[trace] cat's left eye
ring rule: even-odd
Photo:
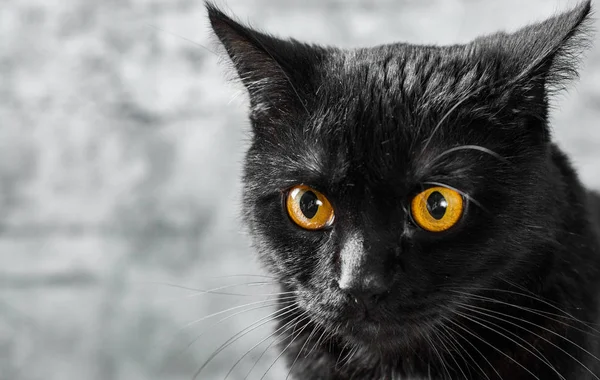
[[[286,201],[286,206],[288,214],[294,223],[303,228],[309,230],[319,230],[331,226],[334,220],[334,211],[329,201],[323,194],[312,188],[304,185],[299,185],[292,188],[288,193]]]
[[[456,225],[462,216],[464,208],[464,203],[462,195],[456,191],[445,187],[432,187],[420,193],[414,197],[411,203],[411,213],[414,220],[421,228],[430,232],[442,232],[447,230]]]

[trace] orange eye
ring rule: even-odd
[[[289,191],[286,202],[287,211],[292,220],[299,226],[308,230],[319,230],[331,226],[334,220],[334,210],[330,203],[324,195],[317,191],[305,185],[299,185],[294,187]]]
[[[414,221],[422,228],[431,232],[442,232],[447,230],[454,226],[460,219],[463,213],[464,206],[461,194],[454,190],[444,187],[432,187],[422,192],[412,199],[411,206],[411,211]]]

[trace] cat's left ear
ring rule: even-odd
[[[265,34],[243,25],[229,17],[208,1],[206,5],[210,22],[214,32],[222,44],[233,63],[239,77],[249,93],[252,119],[264,118],[268,120],[276,119],[284,115],[296,112],[306,112],[306,101],[313,91],[311,79],[314,75],[314,69],[319,63],[323,57],[321,49],[291,40],[284,40]]]
[[[582,55],[588,47],[591,32],[590,21],[591,7],[590,0],[586,0],[570,11],[561,14],[536,24],[531,25],[509,35],[502,35],[500,45],[515,66],[513,70],[512,83],[528,87],[530,100],[545,100],[547,94],[563,89],[570,81],[578,76],[578,66]],[[540,95],[543,99],[532,99]]]
[[[522,71],[521,76],[538,76],[543,77],[549,87],[563,87],[569,79],[576,77],[580,57],[589,45],[590,29],[591,0],[586,0],[574,9],[539,23],[522,29],[511,36],[510,46],[521,58],[522,62],[526,64]]]
[[[508,116],[504,121],[520,120],[520,123],[502,123],[506,126],[518,124],[519,130],[532,133],[544,142],[549,141],[550,133],[548,126],[549,101],[554,93],[563,89],[578,75],[578,67],[582,56],[589,44],[590,36],[590,20],[591,6],[590,1],[586,0],[573,9],[541,22],[527,26],[511,34],[502,33],[480,38],[475,41],[473,51],[482,53],[489,64],[486,69],[493,83],[490,87],[495,95],[489,98],[499,101],[496,106]]]

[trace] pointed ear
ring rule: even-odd
[[[498,108],[505,111],[507,127],[511,125],[525,125],[520,130],[538,137],[541,142],[549,142],[550,132],[547,124],[550,96],[563,89],[578,76],[578,66],[582,56],[589,44],[591,32],[590,19],[591,8],[590,1],[586,0],[572,10],[535,24],[530,25],[511,34],[500,33],[475,40],[473,52],[481,57],[488,65],[493,95],[491,99],[496,99]],[[518,116],[519,123],[512,123],[516,118]]]
[[[570,11],[561,14],[539,23],[528,26],[509,36],[506,42],[505,49],[509,50],[514,56],[519,57],[520,65],[520,72],[515,78],[516,82],[531,81],[541,81],[547,91],[552,92],[563,89],[570,81],[578,76],[578,65],[583,54],[589,46],[591,27],[590,23],[591,1],[587,0]]]
[[[207,1],[206,5],[210,22],[214,32],[222,44],[233,63],[239,77],[249,93],[252,118],[267,117],[273,119],[292,112],[306,112],[306,102],[313,90],[311,85],[314,74],[314,69],[322,57],[322,49],[307,45],[291,40],[282,40],[254,30],[235,21],[226,15],[214,5]]]

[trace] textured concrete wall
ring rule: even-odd
[[[240,163],[248,131],[245,116],[245,96],[239,85],[227,84],[219,58],[196,43],[212,47],[202,0],[0,0],[0,379],[95,379],[99,380],[188,379],[225,339],[272,311],[268,308],[256,309],[213,324],[242,308],[187,326],[192,320],[245,303],[265,300],[265,296],[198,295],[189,290],[168,285],[207,288],[250,282],[255,283],[228,288],[223,292],[265,294],[276,288],[254,284],[264,280],[257,277],[221,277],[232,274],[260,274],[238,220]],[[452,43],[502,28],[512,29],[574,4],[552,0],[378,0],[228,0],[227,7],[244,20],[278,34],[323,43],[356,46],[395,41]],[[553,112],[555,138],[572,156],[585,182],[600,189],[600,43],[589,54],[577,88],[560,98]],[[256,330],[214,358],[199,379],[222,379],[238,358],[270,332],[269,325]],[[259,358],[268,341],[243,360],[228,378],[241,380]],[[277,356],[277,349],[265,353],[250,378],[260,378]],[[276,364],[265,379],[284,379],[284,371]]]

